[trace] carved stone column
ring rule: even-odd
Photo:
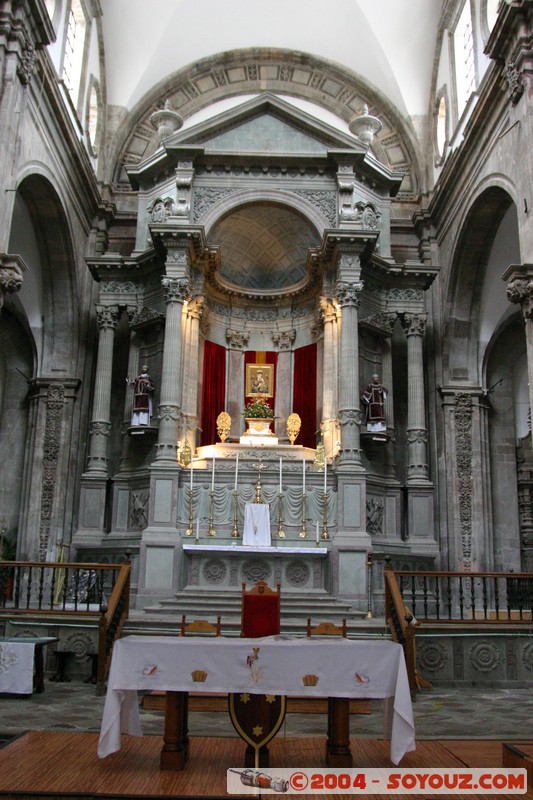
[[[192,453],[196,451],[198,422],[197,412],[198,402],[199,347],[200,321],[204,310],[205,298],[200,295],[188,302],[186,319],[183,367],[184,374],[183,379],[182,398],[183,440],[187,440],[191,448]]]
[[[231,426],[230,435],[232,439],[238,439],[242,432],[243,426],[241,411],[243,406],[244,362],[243,352],[249,343],[249,332],[237,330],[229,328],[225,331],[228,348],[227,374],[232,376],[232,380],[227,382],[227,411],[231,418]]]
[[[529,397],[530,409],[533,409],[533,264],[510,265],[502,277],[507,283],[507,296],[510,302],[521,305],[525,329],[528,375]]]
[[[334,304],[326,297],[320,297],[320,306],[324,329],[323,360],[323,381],[321,430],[326,457],[331,458],[336,454],[339,437],[339,421],[337,416],[338,400],[338,311]]]
[[[341,277],[335,286],[335,294],[342,313],[342,318],[339,355],[339,416],[341,432],[341,448],[339,458],[339,466],[348,466],[361,467],[360,431],[361,421],[359,377],[358,314],[358,310],[363,284],[360,280],[345,280]],[[341,262],[346,259],[359,262],[359,256],[342,256]]]
[[[390,477],[396,478],[396,464],[394,454],[394,442],[395,430],[393,392],[392,348],[390,338],[385,338],[382,344],[382,382],[388,389],[388,394],[384,402],[385,417],[387,426],[387,431],[390,435],[391,439],[387,443],[385,447],[384,460],[385,474]]]
[[[120,471],[127,471],[131,466],[131,461],[132,445],[131,438],[125,433],[131,424],[131,419],[134,402],[134,393],[130,390],[125,391],[125,396],[123,422],[123,439],[120,466]],[[130,343],[128,360],[127,377],[132,378],[139,374],[139,353],[140,349],[139,336],[137,330],[130,329]],[[136,313],[136,309],[127,309],[130,327]]]
[[[92,416],[90,427],[90,441],[88,461],[86,473],[94,476],[107,477],[108,473],[108,443],[111,425],[110,420],[111,388],[114,336],[119,317],[119,311],[118,306],[97,305],[96,309],[99,335]]]
[[[281,443],[288,443],[287,424],[287,419],[292,410],[293,388],[293,370],[292,347],[296,337],[296,330],[292,330],[272,333],[272,341],[274,346],[278,351],[278,357],[276,373],[276,422],[275,429]]]
[[[428,314],[422,313],[418,314],[404,313],[401,319],[402,325],[407,336],[408,404],[408,416],[407,429],[408,451],[407,483],[416,483],[429,480],[427,447],[426,406],[425,399],[423,353],[423,338]]]
[[[159,415],[159,433],[157,447],[156,462],[166,461],[176,464],[176,449],[178,422],[180,411],[181,380],[182,314],[183,306],[190,293],[190,286],[187,278],[177,278],[164,276],[162,282],[167,307],[163,356],[160,403],[158,411]]]

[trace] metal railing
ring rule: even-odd
[[[463,572],[430,572],[394,570],[403,602],[409,607],[411,613],[419,622],[458,623],[464,622],[489,623],[531,623],[533,604],[533,573]]]
[[[7,613],[11,616],[44,616],[53,618],[59,616],[81,616],[86,622],[93,621],[98,630],[97,693],[103,694],[109,669],[113,644],[120,635],[129,611],[129,600],[131,565],[129,561],[119,564],[102,564],[86,563],[1,561],[0,566],[0,613]]]

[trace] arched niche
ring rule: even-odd
[[[444,316],[443,350],[445,367],[445,382],[478,385],[482,383],[482,361],[483,351],[498,324],[512,312],[506,298],[505,285],[501,278],[506,267],[511,263],[520,263],[516,208],[510,194],[499,186],[493,186],[484,190],[473,203],[464,220],[459,234],[449,275]]]
[[[59,197],[51,183],[42,175],[31,175],[22,180],[18,187],[14,201],[8,252],[20,255],[28,266],[17,300],[32,332],[36,343],[37,359],[34,376],[52,374],[72,374],[78,347],[78,313],[74,256],[66,215]]]

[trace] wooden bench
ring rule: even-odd
[[[527,780],[528,788],[533,788],[533,742],[504,743],[502,745],[502,766],[514,768],[525,768],[527,772]]]

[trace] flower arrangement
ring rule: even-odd
[[[244,406],[241,413],[244,418],[255,419],[271,419],[275,417],[272,409],[266,400],[262,398],[258,398],[252,401],[251,401]]]

